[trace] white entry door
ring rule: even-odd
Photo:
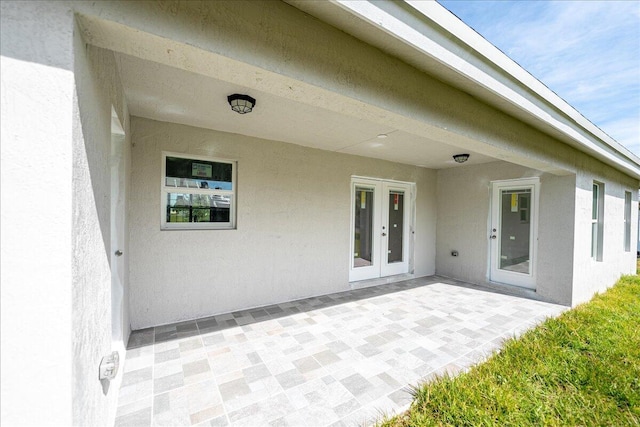
[[[406,273],[409,269],[409,252],[411,184],[362,178],[352,178],[351,247],[350,281],[356,281]]]
[[[537,178],[507,181],[492,182],[492,216],[490,234],[491,267],[490,271],[491,281],[503,283],[527,288],[535,289],[535,272],[537,240],[537,225],[539,182]]]

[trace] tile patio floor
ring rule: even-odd
[[[371,424],[382,414],[403,411],[410,402],[408,388],[443,372],[458,372],[484,359],[500,346],[503,339],[520,333],[549,316],[557,316],[565,307],[461,286],[462,282],[432,276],[227,314],[132,332],[127,352],[116,420],[116,426],[189,425],[308,426]]]

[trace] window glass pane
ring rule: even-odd
[[[625,202],[624,223],[625,227],[624,234],[624,249],[626,252],[630,252],[631,242],[631,192],[625,192]]]
[[[232,178],[233,172],[232,164],[230,163],[172,157],[166,156],[166,167],[165,186],[174,187],[210,189],[233,190]]]
[[[602,261],[603,251],[604,227],[604,202],[605,188],[603,183],[595,182],[593,184],[592,201],[592,257],[597,261]]]
[[[167,193],[167,206],[166,219],[167,223],[194,222],[229,222],[230,218],[231,196],[194,194],[182,193]]]
[[[592,234],[591,251],[591,255],[593,258],[597,258],[598,254],[598,226],[597,222],[593,222],[595,223],[592,223]]]
[[[593,220],[597,220],[598,216],[598,197],[599,187],[597,184],[593,184],[592,199],[592,218]]]

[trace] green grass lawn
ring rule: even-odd
[[[564,313],[556,319],[550,319],[516,339],[509,340],[500,352],[485,362],[454,378],[442,377],[415,390],[412,406],[405,414],[381,422],[380,426],[490,426],[494,425],[531,426],[640,426],[640,276],[625,276],[607,292],[586,303]]]

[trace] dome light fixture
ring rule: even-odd
[[[242,94],[233,94],[228,96],[228,101],[230,105],[232,110],[240,114],[250,113],[256,104],[256,100],[250,96]]]
[[[467,161],[469,159],[470,155],[468,154],[456,154],[458,155],[453,155],[453,159],[458,163],[463,163]]]

